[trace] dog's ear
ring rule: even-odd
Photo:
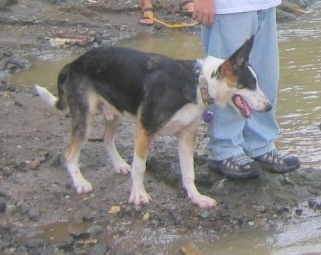
[[[247,65],[249,60],[249,55],[251,51],[253,44],[254,40],[254,36],[251,36],[251,38],[245,41],[243,45],[228,58],[228,61],[232,64],[234,68],[239,69],[239,67],[240,67],[245,64]]]
[[[245,41],[243,45],[237,50],[227,59],[224,62],[220,67],[220,78],[226,77],[232,81],[234,81],[233,77],[237,75],[238,73],[242,68],[243,67],[248,65],[249,59],[249,55],[251,51],[253,44],[254,40],[254,36],[251,36],[251,38]]]

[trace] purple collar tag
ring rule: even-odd
[[[204,109],[203,116],[203,120],[207,123],[211,122],[214,116],[213,117],[213,112],[212,112],[207,109],[205,111]]]

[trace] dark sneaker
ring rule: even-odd
[[[254,177],[259,175],[261,171],[261,167],[259,163],[248,157],[247,155],[243,154],[239,154],[234,156],[233,156],[222,161],[214,161],[209,159],[208,162],[209,168],[214,171],[219,171],[226,175],[227,177],[234,178],[245,178]]]
[[[293,156],[291,156],[285,157],[278,153],[277,150],[272,150],[274,151],[269,152],[258,157],[254,158],[257,162],[259,162],[262,167],[272,172],[279,173],[284,173],[293,171],[299,168],[300,166],[300,162],[298,158]]]

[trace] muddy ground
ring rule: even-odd
[[[274,229],[283,224],[289,224],[301,221],[313,214],[318,214],[321,209],[320,194],[321,170],[310,168],[303,163],[299,170],[284,175],[274,174],[264,171],[259,178],[244,180],[231,180],[218,173],[209,172],[206,163],[206,126],[202,125],[198,135],[195,156],[196,182],[200,191],[216,199],[219,205],[213,209],[199,209],[191,204],[182,188],[175,139],[171,136],[160,137],[153,144],[148,163],[145,184],[154,201],[145,206],[134,206],[127,203],[131,182],[129,177],[115,174],[107,157],[102,143],[92,142],[86,145],[81,156],[81,167],[85,176],[94,185],[94,191],[87,195],[76,195],[60,162],[60,157],[69,140],[70,116],[45,107],[32,89],[21,89],[10,82],[10,74],[32,65],[25,57],[30,56],[40,57],[73,52],[81,53],[92,47],[104,44],[116,44],[122,39],[131,37],[142,31],[153,33],[166,33],[169,29],[158,25],[151,27],[140,26],[137,21],[141,15],[138,1],[44,1],[1,1],[0,30],[0,79],[0,254],[213,254],[203,247],[213,239],[221,238],[226,233],[256,229]],[[134,123],[125,122],[121,127],[117,147],[126,160],[132,161]],[[169,22],[193,22],[190,18],[171,12],[156,4],[156,15]],[[92,137],[99,137],[103,129],[101,116],[97,115],[97,120]],[[297,13],[280,10],[279,17],[283,19],[295,19]],[[70,40],[63,46],[52,45],[56,38],[81,39],[77,42]],[[183,28],[188,33],[199,33],[199,27]]]

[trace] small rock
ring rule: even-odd
[[[4,167],[2,171],[3,176],[7,177],[12,175],[13,171],[14,170],[10,167]]]
[[[264,205],[258,205],[256,208],[257,212],[263,213],[266,212],[266,209]]]
[[[95,245],[94,246],[90,254],[91,255],[103,255],[107,254],[107,253],[109,250],[108,246],[106,245],[108,244],[100,243]]]
[[[89,236],[89,233],[87,233],[79,231],[74,231],[74,230],[70,232],[69,235],[73,237],[75,239],[85,239],[89,238],[90,234]]]
[[[309,199],[308,202],[309,207],[315,209],[321,209],[321,202],[316,199]]]
[[[44,240],[40,238],[33,238],[29,240],[28,240],[26,244],[27,247],[30,248],[35,248],[43,245],[44,244]]]
[[[303,212],[303,209],[299,208],[297,208],[295,212],[296,215],[301,216]]]
[[[38,170],[40,166],[40,161],[34,160],[32,161],[26,161],[26,166],[27,164],[28,169],[33,170]]]
[[[113,206],[109,209],[108,213],[111,214],[116,214],[120,212],[121,211],[121,207],[119,206]]]
[[[2,213],[6,211],[6,204],[5,200],[2,200],[1,198],[0,203],[0,213]]]
[[[9,215],[9,216],[13,214],[17,211],[17,207],[15,205],[9,204],[6,208],[6,214]]]
[[[67,249],[72,248],[74,243],[74,239],[70,236],[69,236],[65,238],[61,243],[57,244],[58,247],[63,249]]]
[[[93,225],[95,226],[92,226],[86,230],[86,234],[87,233],[91,235],[93,235],[98,234],[103,232],[103,227],[102,227],[98,225]]]
[[[83,221],[90,222],[92,222],[94,220],[94,216],[89,214],[85,214],[84,216],[83,214]]]
[[[28,213],[28,215],[29,219],[35,222],[39,220],[40,218],[40,213],[38,208],[33,207],[33,208],[30,209]]]
[[[197,247],[193,244],[191,243],[184,245],[181,247],[181,252],[185,255],[203,255],[203,252]]]
[[[29,211],[29,206],[26,204],[22,204],[18,206],[19,212],[22,214],[27,214]]]
[[[249,221],[248,224],[250,226],[254,226],[254,222],[253,221]]]
[[[210,217],[210,212],[208,211],[204,211],[200,214],[201,218],[206,219]]]
[[[148,212],[144,213],[143,218],[144,221],[148,221],[150,218],[150,214],[151,213]]]

